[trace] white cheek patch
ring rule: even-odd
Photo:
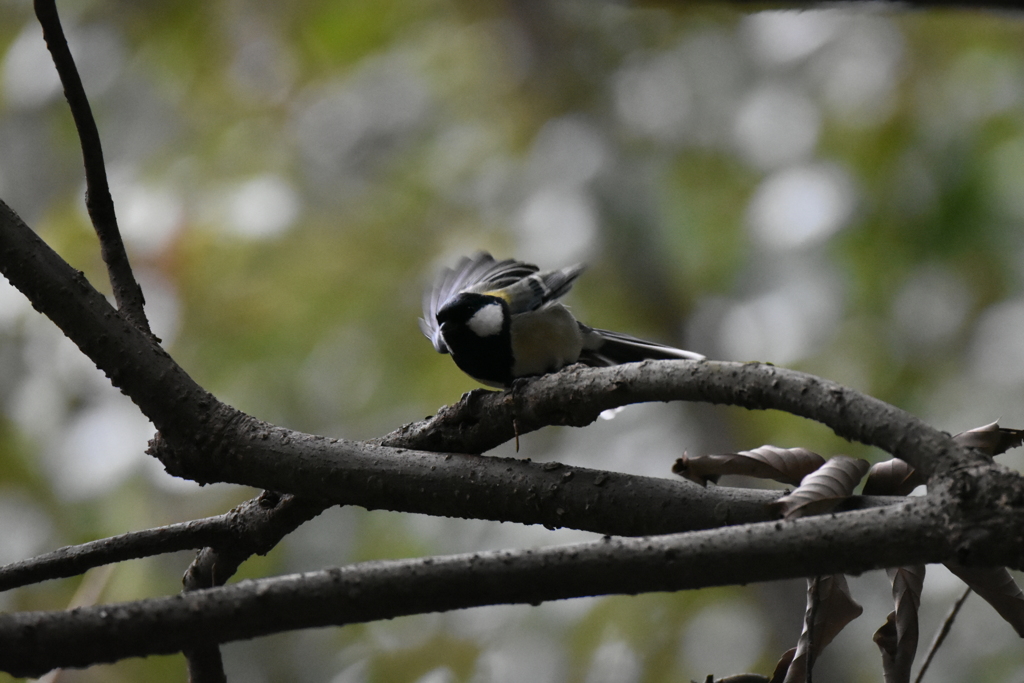
[[[494,302],[486,305],[481,308],[468,320],[467,325],[477,336],[484,337],[493,336],[499,334],[502,328],[504,320],[503,312],[500,303]]]

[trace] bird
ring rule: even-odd
[[[518,380],[554,372],[576,363],[600,367],[651,359],[704,360],[704,355],[606,330],[590,327],[576,320],[568,308],[559,302],[587,266],[580,264],[543,272],[535,265],[512,259],[498,260],[484,250],[470,256],[462,256],[454,267],[442,269],[431,288],[424,293],[420,328],[437,352],[450,355],[460,369],[482,384],[496,388],[509,388]]]

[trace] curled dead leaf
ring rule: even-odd
[[[916,654],[919,635],[918,613],[925,572],[925,565],[914,565],[886,570],[892,584],[892,588],[895,610],[889,614],[885,622],[874,635],[873,640],[881,650],[885,683],[910,683],[912,666]]]
[[[783,683],[796,653],[795,647],[784,652],[777,664],[769,683]]]
[[[1003,428],[998,425],[998,420],[986,425],[962,432],[952,437],[960,445],[978,450],[990,456],[998,455],[1012,448],[1018,447],[1024,443],[1024,430]]]
[[[770,479],[795,486],[808,474],[822,466],[826,462],[822,456],[803,448],[782,448],[770,445],[765,445],[753,450],[727,454],[713,454],[691,457],[685,455],[676,461],[672,468],[673,472],[699,484],[706,485],[707,481],[716,482],[720,476],[729,474],[742,475],[765,479]]]
[[[805,612],[804,626],[784,679],[784,683],[802,683],[806,681],[816,659],[824,649],[844,627],[863,612],[863,608],[853,599],[844,575],[838,574],[818,577],[808,580],[807,605]]]
[[[781,516],[787,519],[824,513],[832,509],[851,494],[869,468],[869,463],[862,459],[839,455],[832,457],[820,468],[803,479],[799,487],[774,502],[772,506]]]
[[[862,493],[866,495],[882,495],[905,496],[912,492],[917,486],[926,484],[926,480],[911,466],[903,460],[896,458],[892,458],[875,464],[869,469]]]

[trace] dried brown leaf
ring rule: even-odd
[[[873,640],[882,651],[884,661],[887,654],[895,652],[897,643],[897,636],[895,622],[896,615],[895,611],[891,611],[887,616],[885,621],[881,627],[873,634]]]
[[[784,652],[776,666],[769,683],[783,683],[796,653],[795,647]]]
[[[1024,430],[1012,429],[999,427],[998,420],[986,425],[962,432],[952,437],[954,441],[963,446],[975,449],[992,456],[998,455],[1012,448],[1018,447],[1024,443]]]
[[[820,455],[803,448],[782,448],[770,445],[766,445],[753,450],[727,454],[712,454],[690,458],[685,455],[676,461],[673,467],[673,472],[702,485],[709,481],[716,482],[720,476],[729,474],[741,475],[774,480],[788,484],[796,485],[808,474],[819,468],[826,461]]]
[[[897,614],[897,627],[909,626],[909,622],[904,622],[902,614],[906,614],[908,618],[915,615],[919,607],[926,571],[925,565],[911,565],[902,567],[885,569],[891,583],[894,602]]]
[[[873,635],[873,640],[880,650],[882,655],[884,682],[889,683],[909,683],[909,677],[900,678],[900,672],[897,661],[899,646],[899,640],[896,625],[896,612],[892,611],[888,614],[884,623]]]
[[[1009,623],[1020,636],[1024,638],[1024,594],[1006,568],[1000,567],[968,567],[955,562],[945,562],[947,567],[981,597],[989,603],[1005,621]]]
[[[824,513],[833,508],[852,494],[853,490],[869,468],[869,463],[865,460],[841,455],[832,457],[821,468],[803,478],[800,486],[787,495],[778,499],[773,505],[780,515],[787,519]]]
[[[918,613],[925,572],[924,564],[886,570],[891,582],[894,601],[896,609],[888,615],[886,621],[874,635],[874,641],[881,650],[885,683],[910,683],[912,666],[917,650],[919,631]]]
[[[863,612],[863,608],[853,600],[844,574],[817,577],[808,580],[808,596],[803,629],[793,656],[784,679],[784,683],[802,683],[806,680],[814,662],[823,650],[845,626]]]
[[[868,472],[862,494],[867,495],[884,495],[905,496],[912,492],[917,486],[926,484],[926,480],[911,466],[902,460],[895,457],[885,461],[874,464]]]

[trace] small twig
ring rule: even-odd
[[[928,653],[916,678],[914,683],[921,683],[926,672],[937,651],[944,641],[948,634],[959,611],[969,595],[971,594],[972,590],[969,586],[950,609],[940,629],[936,634],[929,648]]]
[[[285,535],[303,523],[319,515],[328,505],[312,500],[281,495],[265,490],[257,497],[236,508],[234,526],[247,532],[246,537],[239,536],[234,543],[213,547],[205,547],[199,551],[183,577],[184,592],[224,585],[243,562],[254,554],[268,551]],[[183,650],[186,659],[190,683],[227,683],[219,644],[214,640]]]
[[[74,576],[101,565],[184,550],[204,548],[212,554],[209,559],[209,579],[200,579],[193,587],[202,588],[223,584],[244,560],[254,554],[266,553],[279,541],[281,536],[317,515],[330,505],[265,492],[259,496],[242,504],[225,514],[162,527],[132,532],[75,546],[68,546],[46,554],[0,567],[0,591],[52,579]]]
[[[250,554],[242,552],[227,552],[222,555],[213,548],[207,547],[199,551],[183,577],[184,592],[223,585]],[[218,642],[212,641],[183,650],[187,666],[189,683],[226,683],[226,675],[220,648]]]
[[[161,527],[132,532],[75,546],[68,546],[39,556],[0,567],[0,591],[53,579],[75,576],[95,567],[107,564],[183,550],[199,548],[209,545],[229,542],[235,533],[231,527],[235,516],[228,513],[223,515]]]
[[[187,662],[188,678],[189,683],[227,683],[220,647],[216,643],[204,647],[182,650]]]
[[[512,406],[512,425],[514,434],[515,452],[519,454],[520,448],[520,434],[517,411],[517,389],[529,380],[521,378],[513,381],[508,396]]]
[[[99,133],[81,79],[66,41],[54,0],[35,0],[34,5],[36,15],[42,27],[43,35],[56,67],[81,141],[86,180],[86,203],[89,215],[100,242],[102,256],[107,268],[112,288],[119,310],[141,330],[152,335],[145,313],[143,293],[133,274],[117,224],[113,201],[109,190]]]

